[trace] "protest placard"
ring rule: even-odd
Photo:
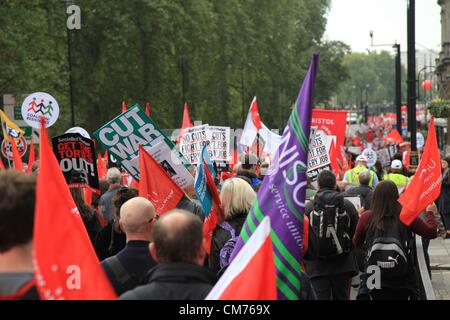
[[[366,156],[367,160],[367,165],[368,167],[372,167],[374,166],[376,161],[377,161],[377,153],[371,148],[367,148],[363,150],[362,155]]]
[[[28,125],[39,130],[40,126],[40,122],[39,121],[41,117],[45,117],[46,121],[46,127],[52,126],[57,120],[59,116],[59,106],[55,98],[47,93],[43,92],[36,92],[26,97],[24,101],[23,100],[21,111],[23,119]]]
[[[330,144],[327,140],[328,139],[322,130],[318,130],[314,127],[311,127],[310,138],[309,142],[308,163],[307,175],[313,180],[311,181],[316,181],[318,175],[320,171],[327,170],[331,170],[331,162],[329,156],[328,148]]]
[[[99,192],[99,183],[96,159],[97,157],[95,147],[93,140],[84,137],[78,133],[65,133],[65,134],[52,138],[53,151],[63,173],[69,187],[88,187],[95,191]]]
[[[12,146],[11,142],[5,139],[1,144],[1,148],[3,156],[9,160],[13,160],[13,157]],[[24,156],[27,150],[27,145],[26,141],[24,137],[19,137],[21,138],[16,140],[17,148],[19,152],[20,157]]]
[[[204,145],[209,145],[210,141],[209,132],[209,125],[205,124],[206,125],[202,125],[184,129],[179,145],[181,154],[192,164],[198,164],[199,155]]]
[[[231,149],[230,136],[230,128],[228,127],[213,126],[209,126],[208,130],[208,134],[209,144],[208,150],[211,161],[220,161],[229,162],[230,160]]]
[[[391,162],[391,157],[389,153],[389,149],[388,148],[384,148],[376,151],[377,158],[380,162],[382,166],[382,167],[386,167],[390,166]]]
[[[135,105],[106,124],[93,133],[96,138],[121,165],[135,180],[139,181],[139,175],[140,171],[139,166],[136,166],[136,162],[131,161],[138,156],[139,150],[139,145],[146,147],[153,147],[163,142],[170,150],[174,150],[175,146],[156,124],[147,116],[142,108],[137,103]],[[181,161],[186,167],[190,166],[180,153],[176,153],[178,155],[174,161]]]
[[[175,149],[171,150],[165,143],[162,142],[152,147],[143,147],[161,166],[176,184],[182,189],[186,190],[194,184],[194,178],[187,168],[183,164],[182,162],[176,160],[177,158],[177,152]],[[132,160],[133,166],[139,167],[139,157],[137,157]]]

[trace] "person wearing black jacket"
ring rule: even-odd
[[[373,193],[373,189],[369,186],[370,178],[370,171],[364,171],[359,174],[359,179],[360,185],[358,186],[351,187],[344,192],[344,197],[351,197],[358,196],[361,201],[361,205],[364,209],[366,211],[370,209]]]
[[[211,245],[211,255],[209,258],[209,267],[212,272],[216,274],[220,271],[228,266],[230,256],[232,252],[233,247],[223,248],[230,239],[238,237],[254,201],[256,194],[250,185],[242,179],[238,178],[233,178],[225,181],[222,187],[220,196],[224,211],[225,220],[217,226],[213,234]]]
[[[149,271],[144,284],[120,296],[120,300],[203,300],[213,288],[216,278],[208,269],[202,267],[206,254],[204,249],[203,224],[197,216],[183,210],[176,209],[163,215],[156,223],[153,228],[152,235],[153,241],[150,245],[150,252],[154,260],[160,264]]]
[[[100,261],[117,254],[126,246],[126,235],[119,229],[120,209],[123,204],[130,199],[138,196],[138,190],[135,188],[131,188],[123,186],[117,190],[112,199],[113,207],[114,205],[113,214],[113,220],[111,221],[99,231],[95,240],[94,248]]]
[[[158,219],[155,208],[151,202],[145,198],[141,197],[136,197],[129,200],[122,205],[120,213],[120,227],[126,235],[127,243],[124,249],[117,254],[102,261],[101,264],[115,291],[119,295],[138,286],[149,270],[157,264],[152,258],[149,251],[149,246],[151,239],[151,233],[153,226]]]
[[[335,256],[323,257],[323,248],[319,246],[319,258],[315,260],[308,260],[306,256],[304,262],[305,262],[306,272],[310,279],[315,292],[319,300],[349,300],[351,278],[357,274],[357,268],[354,250],[351,246],[351,240],[354,234],[358,218],[358,214],[354,206],[350,201],[343,199],[343,194],[336,191],[336,177],[330,170],[325,170],[319,173],[318,180],[319,190],[315,196],[314,201],[307,203],[305,213],[308,217],[314,209],[314,202],[323,206],[343,206],[343,207],[350,219],[350,226],[348,232],[348,236],[350,239],[350,251],[346,253],[342,253]]]

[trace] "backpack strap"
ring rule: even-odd
[[[125,269],[123,265],[120,261],[116,256],[112,256],[104,260],[104,261],[112,271],[117,282],[121,284],[122,286],[126,285],[129,281],[133,280],[134,277]]]
[[[227,221],[223,221],[223,222],[219,224],[220,227],[225,230],[229,232],[230,233],[232,238],[234,238],[236,237],[235,233],[236,233],[234,229]]]

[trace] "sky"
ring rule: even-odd
[[[401,50],[406,52],[407,48],[407,0],[331,0],[331,8],[328,14],[328,21],[325,35],[325,39],[330,40],[339,40],[349,44],[353,52],[367,52],[366,49],[373,50],[390,50],[390,47],[371,48],[370,30],[374,32],[373,37],[373,44],[392,44],[396,41],[401,44]],[[423,46],[436,52],[440,52],[441,35],[440,12],[440,6],[437,4],[438,0],[416,0],[416,50],[426,50]]]

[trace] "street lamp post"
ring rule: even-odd
[[[416,169],[418,165],[417,139],[416,134],[417,129],[416,126],[416,68],[415,35],[415,0],[408,0],[407,19],[408,60],[408,94],[407,98],[408,110],[408,120],[411,137],[411,149],[410,166],[412,169]]]
[[[394,43],[396,44],[389,44],[373,45],[373,36],[374,32],[370,30],[371,44],[372,47],[383,46],[391,46],[396,49],[395,70],[395,103],[396,109],[397,129],[401,135],[402,131],[401,124],[402,123],[401,108],[402,103],[401,98],[402,100],[401,87],[401,48],[400,44]]]
[[[74,99],[74,91],[73,78],[72,71],[73,67],[72,56],[72,34],[70,29],[66,26],[67,38],[67,57],[68,61],[69,77],[69,92],[70,96],[71,118],[71,126],[74,127],[75,125],[75,120]],[[61,0],[64,4],[66,9],[71,5],[73,1],[71,0]]]

